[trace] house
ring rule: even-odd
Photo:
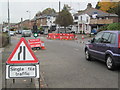
[[[54,28],[56,26],[55,22],[57,15],[56,13],[47,14],[43,14],[40,12],[38,12],[35,16],[34,18],[36,21],[37,26],[40,27],[48,27],[49,31],[53,26]]]
[[[91,33],[92,30],[99,30],[100,27],[104,25],[113,23],[118,22],[118,15],[109,13],[96,9],[92,7],[91,3],[88,3],[87,8],[83,11],[79,12],[75,14],[74,14],[73,18],[74,16],[74,23],[73,28],[76,33]]]

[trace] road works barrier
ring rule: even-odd
[[[71,34],[61,33],[49,33],[47,37],[47,39],[58,40],[77,40],[77,36],[75,34]]]
[[[40,49],[45,50],[46,49],[44,43],[44,41],[41,41],[40,38],[36,38],[38,39],[29,39],[28,42],[30,46],[30,47],[34,49],[35,48],[42,48]]]

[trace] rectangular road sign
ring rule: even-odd
[[[34,47],[41,47],[41,40],[39,39],[29,39],[28,41],[29,45],[33,48]]]
[[[39,65],[6,65],[6,79],[13,78],[39,78]]]

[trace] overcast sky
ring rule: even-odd
[[[58,13],[59,7],[59,1],[61,2],[61,9],[62,9],[64,4],[69,4],[67,5],[71,6],[72,10],[72,12],[75,12],[79,10],[83,10],[86,9],[87,4],[90,3],[91,3],[93,7],[95,7],[98,1],[99,0],[10,0],[8,1],[10,1],[10,21],[11,23],[15,23],[20,22],[20,19],[23,18],[23,20],[28,19],[29,19],[29,14],[31,19],[32,19],[38,11],[42,11],[47,8],[54,8]],[[3,12],[1,13],[3,14],[0,13],[0,23],[7,22],[7,14],[8,16],[7,9],[7,2],[8,0],[1,0],[0,1],[0,12]],[[29,13],[25,11],[30,11],[30,13]]]

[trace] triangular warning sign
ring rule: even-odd
[[[24,38],[21,38],[20,40],[11,54],[8,59],[6,63],[9,64],[13,64],[26,63],[38,63],[38,60],[32,51],[30,47]]]

